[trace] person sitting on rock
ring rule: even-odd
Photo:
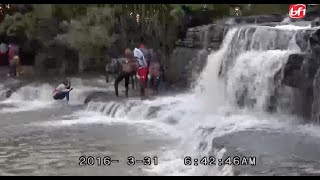
[[[72,92],[73,88],[71,88],[71,84],[70,81],[66,80],[64,80],[62,84],[60,84],[55,90],[54,88],[53,95],[53,99],[56,100],[63,100],[65,97],[68,102],[69,100],[69,94],[71,90]]]

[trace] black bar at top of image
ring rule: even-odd
[[[320,4],[320,0],[265,0],[213,0],[215,1],[209,0],[27,0],[29,1],[23,0],[2,0],[1,2],[4,4],[59,4]]]

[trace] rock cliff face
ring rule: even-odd
[[[314,61],[310,61],[310,64],[309,69],[311,69],[314,71],[311,71],[314,79],[313,84],[313,96],[312,115],[312,119],[318,122],[320,121],[320,70],[319,66],[320,62],[320,29],[318,29],[318,30],[311,34],[310,40],[311,52],[312,52],[311,59]]]
[[[205,66],[207,62],[207,57],[211,51],[218,50],[228,29],[234,26],[240,26],[246,24],[254,24],[269,25],[273,26],[280,23],[284,18],[280,15],[263,15],[259,16],[238,17],[225,19],[218,21],[214,24],[192,27],[187,30],[185,38],[176,42],[177,47],[174,51],[170,57],[170,62],[169,67],[165,68],[167,69],[166,78],[170,83],[179,85],[179,87],[190,87],[197,78],[202,70]]]
[[[172,54],[170,58],[170,62],[169,67],[165,68],[167,69],[165,75],[167,81],[172,84],[180,88],[187,88],[191,86],[194,81],[195,83],[195,81],[205,66],[207,61],[207,57],[209,53],[209,51],[200,49],[186,48],[182,47],[177,47]]]
[[[304,50],[302,54],[291,54],[288,59],[287,63],[284,65],[283,76],[281,83],[284,85],[295,88],[300,91],[300,95],[304,99],[299,103],[303,103],[301,115],[308,119],[319,122],[320,114],[320,68],[320,29],[313,28],[300,32],[299,36],[303,38],[297,38],[297,42],[301,49]]]

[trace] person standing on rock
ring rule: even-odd
[[[9,62],[9,66],[10,68],[8,76],[14,75],[12,76],[18,76],[20,72],[17,71],[20,66],[19,51],[19,47],[16,45],[12,43],[9,46],[9,57],[8,55]]]
[[[126,49],[125,50],[125,55],[126,59],[125,62],[121,62],[121,68],[120,72],[116,78],[114,83],[115,91],[116,96],[118,96],[118,84],[124,79],[125,79],[126,97],[128,97],[129,84],[130,76],[132,79],[132,85],[134,89],[134,81],[133,76],[136,74],[137,70],[138,67],[137,62],[132,51],[128,48]]]

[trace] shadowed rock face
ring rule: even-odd
[[[311,26],[311,27],[315,27],[320,26],[320,18],[319,17],[317,18],[316,19],[312,21]]]
[[[186,33],[186,38],[175,43],[179,47],[183,47],[201,49],[208,49],[206,48],[215,49],[219,49],[221,43],[223,39],[224,31],[224,26],[222,25],[211,24],[209,25],[199,26],[191,28],[190,27]]]
[[[176,45],[180,47],[186,47],[190,48],[205,49],[209,48],[214,50],[219,48],[227,29],[231,26],[234,26],[248,24],[255,24],[276,25],[274,23],[278,23],[278,24],[282,21],[284,17],[280,15],[261,15],[259,16],[237,17],[232,18],[228,18],[215,24],[211,24],[207,25],[193,27],[188,29],[186,33],[186,37],[182,40],[176,42]]]
[[[294,98],[300,99],[297,103],[303,104],[303,106],[299,106],[301,111],[300,113],[297,109],[295,113],[296,113],[314,121],[319,121],[320,115],[320,73],[319,69],[320,65],[320,29],[310,29],[306,30],[303,30],[295,35],[297,45],[301,48],[301,54],[291,54],[283,68],[279,71],[275,77],[275,79],[280,79],[282,85],[295,88],[299,91]],[[280,75],[283,69],[283,76]]]
[[[2,100],[11,97],[11,95],[15,92],[20,88],[30,83],[32,81],[28,80],[22,80],[24,81],[18,80],[12,80],[8,79],[10,80],[5,80],[1,82],[2,88],[0,90],[0,100]]]
[[[198,77],[201,72],[205,66],[207,61],[207,57],[209,53],[209,51],[205,50],[190,48],[179,47],[175,49],[170,58],[170,62],[168,70],[165,74],[168,81],[180,87],[185,88],[190,87],[192,84]]]
[[[257,24],[264,23],[277,22],[281,22],[284,18],[284,16],[276,14],[272,14],[274,15],[257,15],[242,17],[238,17],[228,18],[226,22],[225,23],[229,25],[246,24]]]
[[[318,30],[311,34],[310,41],[310,45],[312,53],[313,65],[316,67],[313,67],[314,71],[312,72],[316,71],[314,78],[313,85],[313,96],[312,115],[312,119],[317,122],[320,122],[320,70],[319,66],[320,62],[320,29],[318,29]]]
[[[284,69],[284,76],[283,83],[289,86],[306,89],[312,87],[314,77],[319,67],[319,56],[318,56],[320,48],[320,41],[319,36],[320,38],[319,30],[308,30],[299,33],[296,37],[297,43],[301,49],[306,54],[294,54],[290,55],[286,65]]]

